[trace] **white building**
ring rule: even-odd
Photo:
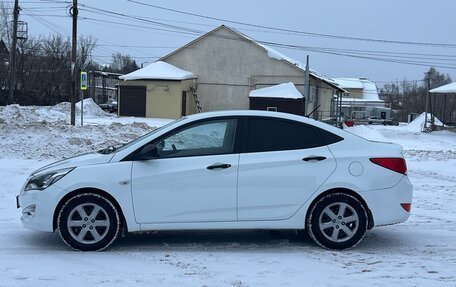
[[[335,78],[334,81],[341,87],[350,93],[346,96],[342,97],[342,108],[341,110],[344,117],[356,119],[364,119],[374,115],[386,119],[391,117],[391,110],[384,101],[379,98],[377,88],[375,83],[365,78]]]

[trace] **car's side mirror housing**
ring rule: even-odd
[[[136,160],[142,161],[145,160],[150,160],[159,158],[157,145],[153,144],[146,144],[146,145],[142,147],[140,151],[136,154],[135,159]]]

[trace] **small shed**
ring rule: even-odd
[[[131,73],[119,77],[118,112],[119,116],[127,116],[148,117],[176,119],[186,115],[195,113],[196,109],[194,101],[190,92],[192,86],[195,86],[197,76],[190,72],[161,61],[157,61]]]
[[[433,109],[430,114],[434,115],[435,113],[435,104],[436,100],[435,97],[436,95],[443,96],[444,98],[444,105],[442,119],[443,123],[448,123],[454,124],[455,106],[450,106],[452,105],[447,104],[447,96],[456,96],[456,82],[452,82],[454,83],[447,84],[430,90],[430,94],[434,95],[434,98],[433,103],[434,101]],[[447,108],[449,111],[449,120],[447,120]],[[427,112],[427,107],[426,110]]]
[[[259,110],[276,111],[294,114],[299,115],[305,115],[305,103],[303,95],[298,91],[293,83],[290,82],[277,85],[259,89],[250,91],[249,95],[250,105],[250,110]]]

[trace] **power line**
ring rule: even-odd
[[[328,34],[309,32],[289,29],[279,28],[249,23],[237,21],[221,18],[215,17],[199,14],[187,12],[179,10],[156,5],[142,2],[134,0],[126,0],[129,2],[162,10],[181,14],[195,17],[213,20],[247,26],[277,31],[288,32],[310,36],[329,38],[339,39],[346,40],[351,40],[373,42],[381,43],[398,44],[410,45],[431,46],[439,47],[456,48],[456,44],[446,43],[415,42],[411,41],[402,41],[382,39],[368,38],[357,37]]]
[[[443,68],[456,69],[456,66],[442,65],[444,64],[424,61],[415,61],[412,59],[423,60],[423,57],[409,57],[413,60],[405,60],[398,56],[397,55],[389,56],[389,58],[384,58],[389,55],[382,55],[381,52],[368,52],[371,54],[362,54],[358,50],[357,54],[353,49],[350,54],[342,49],[332,51],[327,49],[328,48],[302,46],[262,41],[256,41],[259,43],[287,49],[295,49],[320,53],[357,58],[403,64],[422,66],[427,66],[431,65],[437,67]],[[174,25],[170,25],[150,20],[140,17],[97,8],[88,6],[86,4],[86,6],[84,6],[96,11],[100,11],[104,14],[110,14],[134,20],[162,26],[172,27],[172,32],[179,33],[188,33],[189,29],[187,28]],[[190,34],[202,35],[204,32],[192,29],[191,30]],[[440,61],[444,61],[447,59],[437,59],[433,58],[429,60]],[[108,22],[113,22],[113,21],[94,19],[93,20]],[[117,21],[111,24],[119,24]],[[171,32],[168,28],[166,31]],[[240,39],[232,39],[236,41]],[[402,59],[394,59],[398,57]],[[125,23],[121,23],[122,26]],[[129,1],[133,0],[126,0]]]

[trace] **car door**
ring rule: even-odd
[[[238,220],[280,220],[290,218],[325,181],[335,169],[336,165],[335,159],[324,142],[318,129],[312,126],[298,122],[271,118],[254,117],[248,118],[243,135],[243,146],[239,161],[238,190]]]
[[[235,137],[237,126],[237,121],[234,117],[208,120],[190,124],[169,133],[150,143],[158,148],[157,152],[158,158],[147,160],[134,160],[132,167],[132,192],[135,215],[137,223],[177,223],[223,221],[236,221],[236,200],[238,163],[239,155],[235,150]]]

